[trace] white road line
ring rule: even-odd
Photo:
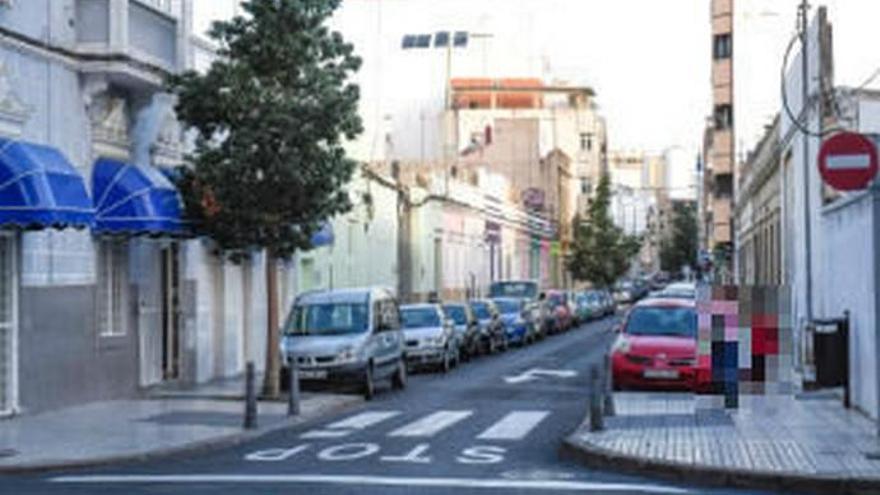
[[[356,430],[361,430],[391,418],[400,414],[400,411],[367,411],[330,424],[325,427],[327,429],[311,430],[304,433],[299,438],[308,439],[337,438],[344,437],[352,433]]]
[[[549,415],[549,411],[515,411],[508,414],[480,434],[477,438],[487,440],[519,440],[523,438],[545,418]]]
[[[368,411],[328,425],[327,428],[332,429],[363,429],[374,425],[391,418],[400,414],[400,411]]]
[[[372,476],[362,475],[258,475],[236,474],[219,475],[207,474],[173,475],[122,475],[74,475],[54,477],[48,480],[53,483],[100,484],[139,484],[162,483],[186,484],[191,483],[242,484],[263,483],[360,485],[387,486],[468,488],[505,489],[526,489],[564,491],[595,491],[600,493],[617,492],[627,492],[677,495],[691,493],[689,490],[655,484],[623,483],[553,480],[520,480],[498,479],[448,478]]]
[[[429,437],[434,435],[444,429],[472,415],[472,411],[455,411],[441,410],[395,430],[388,434],[389,436],[398,437]]]
[[[354,432],[351,430],[312,430],[304,433],[300,435],[300,438],[305,439],[315,439],[338,438],[342,438]]]

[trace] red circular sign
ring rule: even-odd
[[[874,142],[869,138],[861,134],[848,132],[842,132],[834,135],[823,142],[819,152],[818,160],[819,170],[824,181],[833,188],[846,191],[862,189],[868,186],[878,172],[878,154]]]

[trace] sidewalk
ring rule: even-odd
[[[605,430],[590,433],[588,420],[564,442],[563,453],[594,467],[611,467],[683,481],[719,485],[821,493],[880,493],[880,444],[874,423],[859,413],[843,408],[839,398],[825,394],[808,394],[801,396],[741,396],[739,410],[710,409],[703,405],[706,398],[687,394],[659,393],[614,393],[617,416],[605,417]]]
[[[175,397],[159,398],[152,392],[151,398],[98,402],[29,416],[25,415],[0,421],[0,473],[95,465],[133,460],[141,460],[169,454],[233,444],[253,438],[274,430],[311,420],[360,403],[361,397],[354,395],[346,395],[303,393],[300,416],[288,417],[286,402],[258,402],[258,429],[246,430],[242,428],[244,405],[233,381],[188,391],[180,390]]]

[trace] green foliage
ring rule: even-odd
[[[632,259],[640,250],[641,241],[638,237],[625,235],[621,229],[613,223],[609,210],[611,197],[610,181],[607,174],[602,176],[597,188],[595,197],[589,206],[587,218],[575,217],[573,226],[574,238],[572,253],[567,261],[568,270],[576,280],[591,282],[598,287],[609,287],[628,271]]]
[[[343,139],[353,139],[363,130],[357,111],[359,88],[349,80],[362,62],[338,32],[332,32],[324,25],[342,0],[248,0],[242,4],[245,14],[228,21],[215,23],[208,35],[221,46],[218,59],[205,74],[189,72],[170,78],[168,88],[178,96],[177,117],[197,131],[195,152],[189,158],[194,166],[185,170],[179,184],[187,214],[200,234],[211,236],[230,257],[244,256],[253,249],[267,248],[273,257],[287,258],[297,250],[310,248],[310,237],[326,219],[350,209],[351,204],[344,186],[350,179],[356,164],[343,152]]]
[[[677,202],[673,204],[671,222],[671,227],[669,236],[661,240],[660,255],[661,269],[665,271],[676,272],[686,266],[697,267],[697,257],[698,230],[696,214],[696,205],[691,202]]]

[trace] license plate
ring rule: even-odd
[[[646,369],[643,374],[645,378],[664,379],[676,379],[679,377],[679,373],[677,370],[663,369]]]
[[[299,373],[300,378],[305,379],[326,379],[328,375],[326,370],[300,370]]]

